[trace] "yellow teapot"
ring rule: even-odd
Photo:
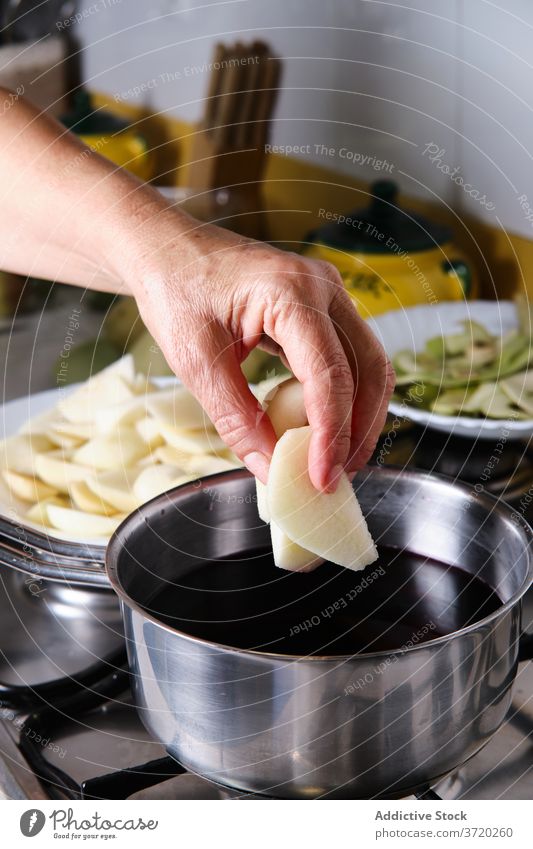
[[[125,168],[143,180],[147,180],[152,176],[153,170],[152,154],[143,135],[126,121],[110,111],[93,109],[90,94],[82,88],[74,94],[72,111],[61,118],[62,123],[76,134],[91,148],[117,165]]]
[[[345,215],[321,209],[319,213],[326,223],[307,237],[304,252],[307,256],[329,261],[339,269],[347,290],[354,300],[363,317],[408,306],[477,297],[478,285],[476,275],[466,256],[454,243],[449,229],[397,205],[397,187],[394,182],[382,180],[374,183],[370,188],[372,198],[368,207]]]

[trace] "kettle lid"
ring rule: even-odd
[[[371,200],[368,206],[346,215],[331,214],[332,218],[331,222],[317,229],[308,237],[310,241],[317,242],[345,251],[372,254],[408,252],[429,250],[450,240],[452,231],[441,225],[398,205],[397,201],[398,189],[395,182],[388,180],[379,180],[370,185]]]
[[[60,120],[67,128],[79,135],[110,135],[118,133],[126,129],[130,126],[129,122],[106,110],[96,109],[93,105],[91,95],[85,89],[81,88],[74,93],[72,100],[73,107],[71,111],[63,115]]]

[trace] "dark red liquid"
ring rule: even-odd
[[[148,610],[161,621],[188,634],[229,646],[284,654],[315,655],[355,654],[372,651],[386,651],[424,642],[451,633],[483,618],[499,608],[503,602],[484,581],[460,569],[408,553],[382,547],[378,561],[361,572],[354,572],[328,563],[309,574],[290,573],[275,568],[270,551],[251,553],[240,559],[205,562],[181,580],[181,585],[169,585],[152,600]]]

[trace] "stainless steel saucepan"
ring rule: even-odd
[[[519,654],[521,599],[533,580],[529,525],[495,499],[433,476],[390,468],[374,468],[358,474],[355,487],[372,534],[388,558],[384,569],[379,561],[358,574],[327,565],[308,576],[283,572],[265,562],[270,532],[257,518],[254,481],[244,469],[189,483],[148,503],[124,521],[111,540],[107,554],[107,573],[121,600],[135,697],[143,722],[183,766],[223,785],[270,796],[286,798],[395,796],[431,783],[456,768],[488,742],[507,714]],[[350,634],[350,599],[367,610],[377,630],[390,631],[388,648],[376,651],[379,640],[369,639],[370,649],[355,640],[352,650],[334,654],[324,643],[312,646],[313,632],[339,623]],[[384,574],[395,577],[395,552],[404,565],[407,551],[415,564],[407,580],[397,585],[394,596],[399,614],[397,636],[392,622],[380,623],[380,613],[391,601],[383,595]],[[479,597],[479,619],[447,634],[439,627],[467,596],[472,606],[472,586]],[[424,630],[416,616],[410,640],[406,623],[422,599],[430,614]],[[481,596],[499,596],[498,604],[485,616]]]

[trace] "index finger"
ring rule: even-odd
[[[370,328],[358,313],[347,293],[343,289],[335,292],[330,308],[330,313],[353,374],[355,390],[354,397],[350,454],[347,465],[348,472],[358,470],[368,461],[374,449],[386,419],[388,405],[395,383],[395,375],[391,364],[381,344]]]
[[[354,386],[351,369],[328,312],[317,307],[287,300],[279,311],[274,326],[268,329],[268,335],[281,346],[291,369],[303,386],[305,406],[312,433],[309,456],[309,472],[312,483],[319,490],[334,491],[337,480],[349,456],[351,441],[351,429]]]

